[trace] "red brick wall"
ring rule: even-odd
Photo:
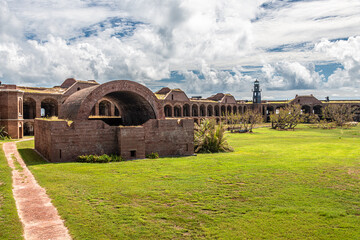
[[[145,158],[145,140],[144,127],[142,126],[138,126],[134,127],[130,126],[128,127],[122,126],[118,128],[118,135],[119,151],[124,159],[128,159]],[[133,152],[134,150],[135,156],[131,156],[131,152]]]
[[[109,126],[99,120],[79,121],[75,122],[68,126],[66,121],[58,120],[60,121],[52,121],[37,119],[35,121],[35,149],[41,153],[44,157],[53,162],[66,162],[75,161],[78,155],[97,154],[97,155],[108,154],[118,154],[117,133],[117,127]]]
[[[18,127],[23,125],[23,117],[21,113],[20,115],[19,108],[19,99],[23,99],[23,92],[17,90],[13,88],[13,85],[3,85],[0,89],[0,126],[4,126],[6,131],[8,132],[11,137],[15,139],[22,138],[22,134],[23,128]],[[22,109],[22,104],[20,105],[21,109]]]
[[[64,162],[75,161],[77,156],[87,154],[119,154],[126,159],[131,159],[131,151],[136,151],[136,158],[144,158],[146,153],[157,152],[161,156],[168,156],[193,155],[193,119],[171,120],[158,120],[152,119],[141,126],[131,127],[117,126],[110,126],[104,123],[100,120],[93,120],[75,121],[69,127],[64,120],[54,121],[35,119],[35,149],[51,162]]]
[[[194,119],[184,119],[178,120],[176,119],[158,120],[151,119],[142,126],[144,126],[145,134],[146,154],[153,152],[157,152],[161,156],[171,156],[190,155],[194,154],[193,140],[194,140]]]

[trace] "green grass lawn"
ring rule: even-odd
[[[19,219],[16,208],[14,198],[13,200],[12,187],[11,169],[8,165],[4,153],[2,149],[2,143],[5,142],[0,140],[0,239],[13,239],[11,240],[19,239],[23,239],[22,235],[23,233],[22,226]]]
[[[360,239],[360,127],[347,130],[338,129],[334,130],[311,129],[305,126],[301,126],[294,131],[277,131],[264,128],[254,130],[255,134],[228,134],[228,139],[236,152],[216,154],[201,154],[193,157],[149,159],[107,164],[66,163],[58,164],[45,164],[32,152],[33,142],[23,142],[18,144],[21,153],[38,181],[48,192],[74,239]]]

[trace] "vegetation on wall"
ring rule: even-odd
[[[225,128],[222,123],[216,124],[215,120],[204,119],[198,124],[195,123],[194,140],[194,151],[197,153],[206,153],[225,152],[229,152],[233,151],[232,147],[228,143],[224,135],[225,133]]]

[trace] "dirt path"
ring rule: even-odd
[[[45,189],[40,187],[20,156],[17,150],[15,141],[2,144],[9,165],[12,169],[13,193],[19,215],[24,228],[24,236],[26,240],[56,240],[54,239],[64,240],[71,239],[67,229],[64,225],[56,209],[52,204],[50,199],[47,195]]]

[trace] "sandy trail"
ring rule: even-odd
[[[52,205],[51,200],[46,193],[45,189],[39,186],[31,172],[27,168],[23,160],[18,153],[15,142],[3,143],[3,148],[9,165],[12,169],[13,193],[19,216],[24,228],[24,236],[26,240],[53,240],[57,239],[62,240],[72,239],[71,238],[66,227],[58,214],[57,209]]]

